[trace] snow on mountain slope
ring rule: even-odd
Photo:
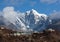
[[[26,25],[30,28],[34,30],[41,31],[46,28],[46,26],[48,22],[47,23],[48,17],[47,15],[38,13],[36,10],[32,9],[31,11],[27,11],[25,15],[25,17]]]
[[[5,9],[4,7],[3,13],[4,15],[3,16],[5,25],[9,27],[14,30],[26,32],[30,31],[28,32],[35,31],[41,31],[45,29],[46,29],[46,27],[49,23],[49,19],[47,15],[38,13],[37,11],[33,9],[29,11],[28,11],[25,13],[20,13],[19,11],[19,13],[13,10],[15,9],[12,7],[6,7]]]

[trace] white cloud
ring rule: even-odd
[[[21,5],[26,1],[24,0],[4,0],[4,4],[5,3],[8,5]]]
[[[18,17],[18,14],[19,16],[21,15],[22,18],[22,15],[21,14],[23,14],[14,10],[14,7],[5,7],[2,12],[3,12],[3,16],[5,20],[4,21],[6,23],[6,25],[9,25],[9,23],[11,23],[14,24],[17,27],[17,30],[20,30],[21,27],[21,30],[26,31],[27,29],[25,28],[25,24],[24,23],[23,24],[19,17]],[[6,21],[5,21],[6,20]]]
[[[50,18],[53,19],[60,19],[60,11],[53,10],[55,11],[52,13],[51,12]]]
[[[14,7],[6,7],[3,9],[4,17],[5,18],[9,21],[13,23],[15,23],[16,19],[16,14],[18,13],[14,11]]]
[[[40,0],[40,2],[50,4],[56,3],[58,0]]]
[[[3,14],[2,10],[1,12],[0,10],[0,16],[4,15]]]

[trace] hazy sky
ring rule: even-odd
[[[10,6],[14,7],[15,11],[27,12],[25,11],[29,10],[34,9],[38,11],[40,13],[51,14],[53,12],[58,12],[59,11],[60,13],[60,0],[0,0],[0,11],[4,10],[2,9],[9,6]]]

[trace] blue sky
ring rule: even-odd
[[[2,9],[9,6],[15,7],[13,8],[17,11],[25,12],[29,10],[34,9],[38,11],[40,13],[44,13],[48,15],[53,12],[58,11],[60,11],[60,0],[0,0],[0,11],[4,10]]]

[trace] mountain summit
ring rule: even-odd
[[[11,10],[11,8],[8,12],[7,10],[8,10],[7,8],[5,12],[5,9],[3,12],[4,16],[3,14],[0,20],[3,20],[4,25],[8,27],[10,27],[8,28],[13,30],[26,32],[30,31],[28,32],[35,31],[41,31],[45,29],[46,29],[46,28],[49,23],[49,19],[47,15],[38,13],[37,11],[33,9],[29,11],[27,11],[24,13],[20,13],[16,14],[18,13],[12,10],[14,9]]]

